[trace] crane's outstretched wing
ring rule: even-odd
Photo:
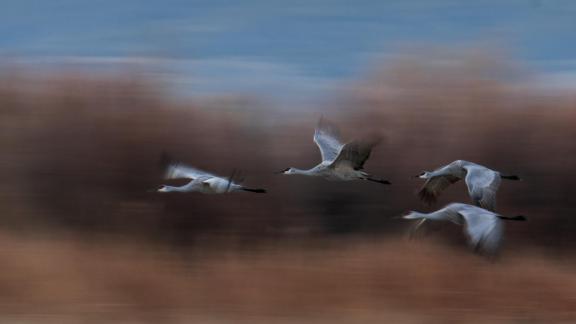
[[[373,147],[377,145],[381,141],[380,137],[375,136],[369,139],[359,140],[355,140],[351,142],[345,144],[339,151],[337,156],[332,163],[333,167],[342,164],[348,164],[355,170],[362,170],[366,161],[370,156]]]
[[[440,193],[452,184],[460,180],[461,169],[454,161],[452,163],[434,170],[435,173],[439,173],[439,175],[430,178],[426,180],[426,181],[419,190],[418,193],[419,198],[427,204],[430,205],[436,202]]]
[[[338,130],[335,125],[332,124],[322,118],[321,117],[315,130],[314,141],[320,149],[322,160],[324,162],[333,162],[336,158],[343,145],[340,140],[340,135]]]
[[[444,190],[452,184],[460,180],[460,178],[452,175],[446,175],[442,176],[438,176],[427,179],[423,186],[422,186],[418,192],[418,195],[421,200],[430,205],[436,202],[439,195]]]
[[[181,178],[194,179],[210,177],[216,177],[216,176],[201,170],[184,165],[180,163],[173,163],[167,166],[167,170],[165,175],[165,179],[176,179]]]
[[[496,253],[502,241],[504,226],[503,221],[498,218],[498,215],[482,208],[472,206],[468,206],[457,211],[465,219],[465,232],[469,239],[469,243],[475,250],[492,255]]]
[[[490,169],[480,166],[467,167],[467,173],[465,180],[470,195],[475,204],[478,206],[491,211],[495,211],[496,207],[496,194],[501,182],[501,178],[499,173]]]

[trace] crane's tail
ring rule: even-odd
[[[517,181],[522,179],[519,176],[515,175],[501,175],[502,180],[503,179],[511,180],[515,180]]]
[[[256,188],[258,189],[252,188],[250,188],[242,187],[241,190],[249,192],[260,193],[265,193],[268,192],[264,189]]]
[[[525,221],[528,219],[524,216],[522,215],[519,215],[511,217],[501,216],[497,216],[501,219],[513,221]]]

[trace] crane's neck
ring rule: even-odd
[[[306,170],[295,168],[291,168],[291,174],[306,175],[311,176],[309,175],[314,175],[314,169],[310,169]]]
[[[432,220],[442,220],[444,219],[443,215],[442,210],[438,210],[440,211],[437,211],[429,213],[422,213],[422,218],[424,218]]]
[[[455,176],[461,178],[465,177],[467,171],[466,170],[466,164],[465,166],[457,165],[459,167],[446,167],[438,170],[432,171],[427,174],[426,178],[430,178],[440,176]]]
[[[407,219],[422,219],[427,218],[426,215],[426,214],[420,212],[414,211],[409,211],[411,212],[407,215],[402,217],[404,218]]]
[[[163,192],[183,192],[188,191],[185,188],[181,187],[168,186],[164,185],[162,189]]]
[[[404,218],[409,219],[416,219],[439,220],[449,220],[454,222],[458,224],[457,219],[455,219],[446,213],[444,209],[442,209],[437,211],[429,213],[424,213],[413,211],[412,211],[406,216],[404,216]]]

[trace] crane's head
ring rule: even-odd
[[[170,189],[170,187],[163,185],[161,186],[155,191],[160,192],[168,192],[172,191]]]
[[[291,174],[295,174],[296,172],[294,168],[287,168],[281,171],[277,172],[277,174],[285,174],[289,175]]]
[[[426,171],[425,171],[421,173],[420,174],[415,176],[415,177],[423,179],[428,179],[430,176],[430,172]]]
[[[409,211],[407,212],[401,216],[401,218],[406,219],[418,219],[422,218],[422,214],[418,212],[414,211]]]

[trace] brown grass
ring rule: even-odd
[[[195,253],[184,253],[143,244],[127,243],[111,238],[89,242],[76,239],[18,238],[9,234],[1,234],[0,311],[7,318],[33,319],[42,316],[100,321],[177,321],[181,319],[203,318],[215,321],[275,321],[319,322],[339,319],[344,322],[391,320],[405,322],[435,321],[508,322],[520,320],[543,322],[576,321],[576,281],[573,275],[576,264],[547,260],[544,256],[535,254],[509,257],[493,262],[440,244],[429,237],[416,241],[405,241],[400,238],[388,240],[298,241],[290,243],[270,243],[267,248],[240,250],[216,250],[207,248]]]

